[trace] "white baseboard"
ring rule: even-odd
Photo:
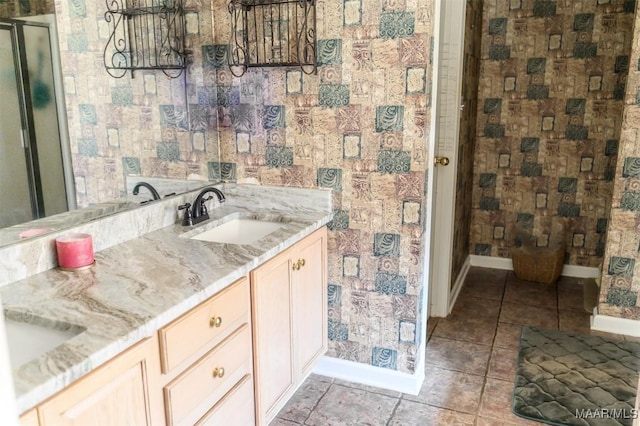
[[[591,317],[591,330],[595,330],[605,332],[630,336],[640,337],[640,321],[624,318],[615,317],[604,315],[599,315],[597,307],[593,309],[593,314]]]
[[[469,255],[465,261],[457,277],[453,287],[450,294],[447,315],[451,312],[453,308],[461,290],[468,273],[471,266],[471,260]]]
[[[414,375],[393,370],[336,358],[325,356],[319,360],[312,373],[352,382],[400,392],[414,395],[418,395],[424,380],[424,368],[419,368]],[[424,366],[424,361],[420,361],[420,365]]]
[[[513,270],[513,264],[510,258],[493,257],[489,256],[470,255],[471,266],[507,270]],[[561,275],[564,276],[579,278],[594,278],[598,277],[600,272],[598,268],[573,265],[564,265]]]

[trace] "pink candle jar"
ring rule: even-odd
[[[55,239],[59,268],[65,270],[76,270],[90,267],[94,262],[94,255],[91,235],[80,233],[71,233],[59,237]]]

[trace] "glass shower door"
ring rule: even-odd
[[[21,91],[19,83],[14,52],[15,37],[11,27],[0,24],[0,89],[2,99],[0,106],[0,227],[5,227],[31,220],[33,219],[33,207],[30,186],[29,167],[25,150],[25,136],[23,131],[26,127],[21,114],[23,100],[20,96]]]

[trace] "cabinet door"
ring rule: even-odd
[[[326,228],[322,228],[296,245],[292,255],[293,265],[299,265],[292,271],[295,338],[297,380],[300,381],[310,373],[317,359],[327,351],[327,256],[327,233]]]
[[[253,326],[254,356],[254,375],[256,394],[256,410],[258,424],[263,424],[275,416],[283,398],[288,397],[288,392],[293,389],[295,377],[293,361],[293,336],[291,302],[291,264],[287,252],[277,256],[251,272],[252,322]]]
[[[19,425],[22,426],[39,426],[39,422],[38,418],[37,411],[36,409],[32,409],[32,410],[20,416],[19,421]]]
[[[155,335],[138,344],[65,389],[38,408],[42,426],[130,426],[143,426],[160,425],[164,423],[162,395],[158,386],[159,364],[158,342]]]

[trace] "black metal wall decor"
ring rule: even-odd
[[[306,74],[316,73],[316,0],[231,0],[228,7],[231,15],[231,40],[228,52],[229,67],[233,75],[238,77],[244,74],[249,67],[300,66]]]
[[[185,29],[183,0],[106,0],[107,10],[105,17],[111,33],[104,50],[104,63],[107,71],[112,77],[121,78],[130,70],[132,77],[135,70],[162,70],[168,77],[173,78],[180,76],[186,68],[185,51]]]

